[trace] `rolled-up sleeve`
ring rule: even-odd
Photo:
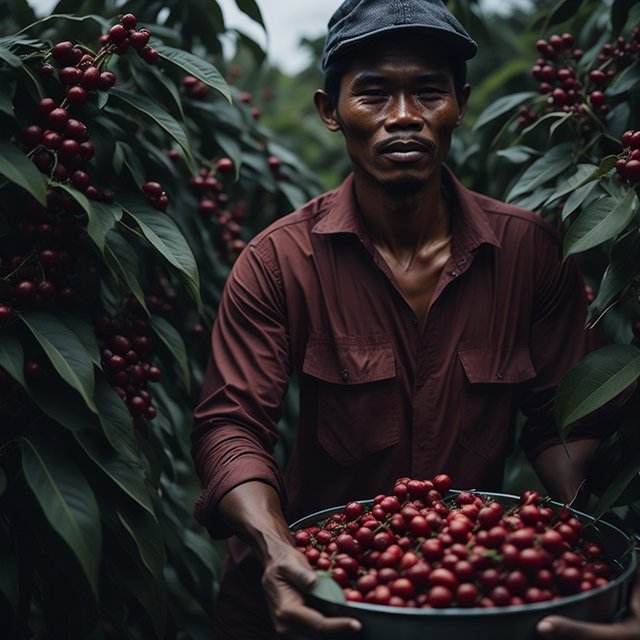
[[[215,511],[220,499],[233,488],[248,481],[257,480],[271,485],[284,501],[284,484],[273,453],[277,440],[277,424],[282,412],[282,401],[288,385],[290,372],[289,345],[281,283],[277,269],[263,259],[255,245],[249,245],[237,260],[227,281],[211,336],[211,357],[204,377],[200,401],[194,412],[194,428],[192,434],[192,454],[196,469],[204,488],[195,508],[195,516],[214,538],[227,538],[231,533],[216,516]]]

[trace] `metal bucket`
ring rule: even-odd
[[[623,617],[630,587],[638,564],[638,553],[634,548],[634,540],[616,526],[578,511],[572,510],[585,526],[583,533],[585,539],[598,543],[604,551],[607,560],[617,573],[617,577],[602,587],[548,602],[489,608],[455,608],[439,609],[401,608],[351,602],[337,603],[309,595],[309,604],[327,616],[345,616],[358,619],[364,625],[358,640],[467,640],[471,637],[475,640],[532,640],[540,637],[535,630],[537,622],[548,615],[559,615],[590,622],[610,622]],[[342,511],[344,505],[310,514],[291,525],[290,530],[295,531],[312,525]],[[519,497],[507,494],[481,492],[481,495],[490,497],[508,506],[518,503]],[[373,501],[361,501],[365,505],[370,505]],[[550,503],[558,508],[564,505]]]

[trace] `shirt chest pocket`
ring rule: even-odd
[[[495,346],[465,346],[461,344],[458,350],[458,356],[466,378],[463,399],[460,405],[461,410],[459,440],[461,445],[488,460],[492,460],[505,452],[510,438],[509,427],[517,407],[515,402],[519,384],[523,383],[535,377],[536,373],[527,346],[512,347],[508,349],[501,345]]]
[[[309,377],[306,381],[316,402],[314,407],[318,442],[332,458],[342,466],[353,465],[398,442],[399,434],[398,390],[396,376],[396,364],[392,345],[386,338],[351,338],[334,341],[310,340],[307,345],[303,365],[303,373]]]

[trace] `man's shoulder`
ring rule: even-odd
[[[558,239],[558,234],[551,224],[539,215],[532,211],[497,199],[477,192],[469,192],[473,198],[486,215],[490,223],[495,227],[507,227],[512,231],[520,230],[525,232],[533,227],[542,231],[548,234],[556,240]]]
[[[251,246],[258,247],[266,243],[277,244],[284,242],[288,239],[308,237],[315,224],[325,215],[332,205],[338,189],[332,189],[313,198],[299,208],[282,216],[270,224],[257,234],[250,242]]]

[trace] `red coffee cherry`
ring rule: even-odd
[[[122,24],[118,24],[111,27],[108,33],[109,40],[116,45],[120,44],[127,39],[127,30]]]
[[[150,197],[154,198],[158,198],[164,194],[164,188],[157,182],[150,181],[143,184],[142,189],[145,194]]]
[[[227,157],[223,157],[217,161],[216,165],[218,170],[222,173],[229,173],[234,170],[234,161]]]
[[[69,61],[73,56],[72,51],[74,47],[70,41],[65,41],[56,44],[52,47],[51,52],[52,57],[57,61],[63,63]]]
[[[0,303],[0,326],[6,326],[13,320],[14,316],[13,310],[8,306]]]
[[[115,85],[116,77],[114,73],[110,71],[105,71],[100,74],[99,78],[98,87],[103,90],[108,90]]]
[[[141,29],[130,34],[129,39],[131,46],[137,50],[142,50],[148,43],[151,35],[149,31],[145,29]]]
[[[86,102],[88,98],[88,95],[85,88],[78,86],[72,86],[67,90],[65,95],[68,101],[73,104],[82,104]]]
[[[129,13],[122,16],[121,21],[122,26],[126,29],[134,29],[137,24],[137,18],[133,13]]]

